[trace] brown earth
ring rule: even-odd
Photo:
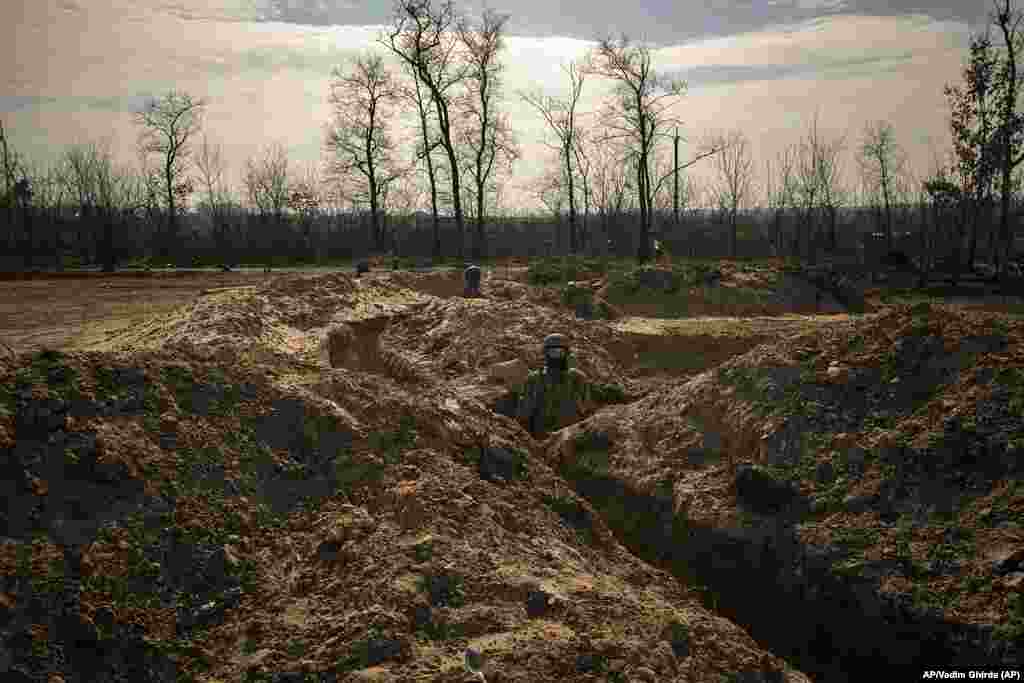
[[[600,432],[610,437],[597,469],[645,494],[669,490],[673,509],[699,525],[744,524],[734,471],[738,462],[767,463],[780,433],[798,419],[803,433],[820,433],[820,445],[785,472],[807,497],[834,495],[810,473],[823,460],[839,464],[853,447],[867,452],[942,431],[942,418],[970,413],[979,397],[996,389],[977,380],[980,371],[1024,367],[1024,330],[1019,321],[961,307],[886,307],[866,316],[810,315],[805,309],[778,317],[715,316],[678,320],[625,317],[615,321],[579,320],[559,300],[558,290],[506,279],[499,268],[485,276],[483,299],[463,299],[459,274],[375,273],[357,280],[349,275],[216,275],[6,283],[0,302],[0,326],[13,352],[0,366],[0,448],[15,453],[21,402],[66,395],[52,380],[52,367],[69,368],[81,400],[121,401],[125,388],[109,381],[109,368],[136,368],[144,374],[149,398],[144,409],[94,417],[68,416],[60,429],[69,434],[96,434],[99,461],[118,463],[153,496],[177,481],[176,507],[166,523],[221,547],[231,571],[248,577],[239,603],[199,636],[182,641],[173,604],[138,604],[113,587],[137,569],[140,537],[124,522],[83,547],[81,617],[91,625],[106,608],[119,624],[134,623],[174,653],[179,666],[201,681],[235,681],[256,673],[338,671],[340,681],[472,680],[460,662],[468,645],[484,652],[486,681],[622,680],[709,681],[744,672],[784,672],[786,681],[810,680],[709,605],[704,590],[628,551],[621,530],[575,491],[569,472],[581,459],[581,435]],[[814,400],[772,401],[775,412],[761,410],[759,392],[735,388],[745,368],[799,368],[807,385],[831,387],[821,410],[841,415],[851,369],[879,367],[897,340],[937,335],[952,353],[983,329],[1006,337],[1004,346],[971,355],[971,363],[914,395],[918,407],[877,427],[796,417],[786,411]],[[888,576],[881,590],[908,592],[913,585],[949,596],[944,614],[961,622],[1012,625],[1013,577],[992,576],[993,552],[1003,559],[1022,548],[1023,492],[1005,477],[955,511],[953,524],[972,531],[976,552],[957,559],[964,571],[953,576]],[[226,481],[245,482],[253,458],[295,464],[297,446],[277,442],[260,451],[253,427],[279,413],[288,398],[303,405],[305,414],[288,438],[321,443],[337,432],[347,439],[335,464],[338,488],[315,505],[272,515],[257,494],[212,496],[182,474],[196,454],[211,452]],[[510,389],[496,365],[516,360],[534,367],[542,338],[554,330],[570,337],[577,365],[593,381],[620,391],[590,418],[538,442],[494,408]],[[825,506],[797,525],[801,541],[822,544],[869,529],[861,560],[894,555],[899,529],[882,521],[877,510]],[[845,495],[876,495],[889,473],[877,458],[868,458],[862,473],[843,482]],[[917,525],[907,561],[921,563],[951,523]],[[45,574],[62,552],[53,538],[43,537],[29,552],[32,574]],[[248,390],[202,411],[186,387],[243,387]],[[16,575],[20,545],[11,540],[0,545],[0,576]],[[43,506],[59,507],[46,477],[35,472],[25,477]],[[497,478],[486,473],[505,462],[497,453],[513,454],[521,469]],[[749,276],[723,263],[726,287]],[[0,600],[14,610],[22,598],[11,589]],[[34,353],[45,346],[63,351],[59,358]]]

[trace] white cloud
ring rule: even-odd
[[[849,4],[844,0],[797,0],[795,6],[802,10],[807,10],[812,11],[816,10],[827,11],[837,11],[845,8]]]
[[[42,157],[72,142],[114,135],[118,154],[131,161],[136,131],[127,112],[73,105],[75,97],[125,104],[138,94],[179,88],[209,99],[208,132],[227,146],[230,161],[237,173],[246,157],[272,141],[283,141],[299,163],[319,158],[321,127],[330,117],[326,99],[331,67],[357,50],[383,48],[376,44],[379,27],[315,27],[245,21],[272,8],[270,3],[239,0],[229,3],[195,0],[165,3],[160,13],[147,10],[152,4],[133,0],[81,3],[84,13],[63,9],[69,0],[39,0],[19,8],[20,31],[11,35],[0,21],[0,59],[18,66],[0,75],[0,90],[19,105],[6,116],[14,139]],[[753,140],[759,163],[798,135],[792,121],[803,120],[821,105],[823,128],[855,136],[867,119],[890,118],[910,150],[926,163],[930,158],[920,138],[945,139],[942,85],[957,78],[966,47],[966,28],[960,24],[935,22],[926,18],[840,16],[655,50],[656,67],[665,70],[704,69],[701,73],[730,78],[731,82],[708,81],[691,89],[678,111],[693,138],[708,129],[743,128]],[[550,94],[565,93],[566,79],[559,66],[584,55],[593,43],[565,37],[537,38],[507,37],[504,107],[520,135],[524,153],[515,175],[521,184],[537,173],[549,153],[540,143],[546,131],[537,114],[515,96],[518,90],[538,88]],[[592,76],[586,83],[583,110],[594,110],[611,85]],[[206,20],[183,20],[184,13]]]

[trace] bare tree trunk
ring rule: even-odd
[[[731,258],[735,260],[737,257],[737,241],[738,237],[737,232],[737,212],[734,206],[730,211],[730,252]]]
[[[920,260],[920,266],[918,284],[919,289],[923,289],[927,286],[931,257],[927,235],[928,231],[927,224],[927,204],[923,199],[920,203],[920,219],[919,234],[921,255]]]
[[[102,252],[103,272],[110,273],[115,271],[116,267],[116,259],[114,243],[114,217],[108,209],[103,212],[103,231]]]
[[[570,253],[576,253],[578,247],[577,242],[576,207],[573,172],[572,171],[570,150],[563,147],[563,154],[565,165],[569,206],[569,249]],[[565,145],[571,144],[571,140]]]

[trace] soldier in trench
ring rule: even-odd
[[[464,270],[464,289],[463,296],[467,298],[474,298],[481,297],[480,285],[481,281],[481,269],[475,265],[471,265]]]
[[[569,367],[570,351],[568,340],[561,334],[550,334],[544,339],[543,348],[545,362],[544,369],[531,371],[527,379],[517,407],[517,419],[535,436],[560,429],[581,419],[594,408],[593,388],[585,375],[577,369]]]

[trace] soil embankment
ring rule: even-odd
[[[0,536],[0,625],[8,674],[35,681],[56,673],[100,680],[271,680],[308,675],[320,680],[463,681],[461,653],[468,645],[484,652],[486,680],[808,680],[841,680],[883,659],[901,667],[1019,664],[1024,615],[1018,596],[1024,574],[1024,494],[1019,483],[1024,379],[1024,331],[1018,320],[955,307],[898,307],[867,316],[741,318],[721,309],[703,320],[586,319],[556,288],[485,279],[485,298],[466,299],[454,293],[457,274],[407,273],[364,275],[280,275],[260,282],[211,278],[182,304],[143,320],[89,321],[62,353],[20,353],[0,362],[0,445],[8,505]],[[573,343],[574,362],[601,389],[597,412],[539,443],[493,406],[509,395],[523,368],[536,367],[542,338],[557,330]],[[726,282],[767,274],[725,269]],[[128,288],[119,294],[138,305],[146,290]],[[735,305],[748,295],[730,293],[722,301]]]

